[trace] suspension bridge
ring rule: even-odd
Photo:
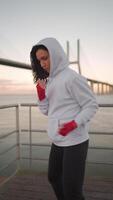
[[[87,80],[93,91],[98,94],[109,94],[113,93],[113,85],[107,82],[103,82],[101,81],[88,78],[87,79]],[[27,64],[11,60],[6,59],[4,58],[0,58],[0,65],[2,65],[14,67],[24,69],[31,70],[31,68],[30,64]],[[67,50],[67,54],[69,61],[70,65],[77,65],[78,67],[78,71],[81,75],[82,73],[80,63],[80,40],[77,40],[77,59],[74,61],[70,61],[70,48],[69,41],[67,41],[67,46],[66,44],[67,49],[66,52]]]

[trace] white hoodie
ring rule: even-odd
[[[43,114],[48,115],[48,134],[51,139],[53,143],[59,146],[67,146],[79,144],[89,139],[88,130],[88,123],[93,116],[96,112],[98,107],[95,97],[88,84],[86,79],[77,73],[73,70],[69,68],[69,63],[66,55],[63,49],[57,40],[53,38],[47,38],[42,40],[37,44],[42,44],[47,47],[50,57],[50,70],[49,79],[47,83],[46,92],[46,97],[43,101],[38,101],[40,110]],[[78,126],[79,127],[72,131],[66,136],[63,136],[58,133],[59,127],[62,123],[70,122],[71,120],[75,120]]]

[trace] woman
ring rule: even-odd
[[[66,55],[61,46],[57,40],[53,38],[45,38],[32,48],[31,53],[31,61],[34,78],[36,84],[39,106],[40,109],[43,114],[48,115],[48,134],[52,141],[51,150],[49,159],[48,174],[48,178],[53,188],[55,193],[58,200],[83,200],[83,185],[84,179],[86,158],[87,154],[89,137],[88,132],[88,123],[95,113],[96,113],[98,106],[94,95],[89,87],[85,78],[78,74],[73,70],[69,68],[69,63]]]

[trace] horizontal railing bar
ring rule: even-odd
[[[25,69],[31,70],[31,66],[29,64],[23,63],[16,61],[3,58],[0,58],[0,64],[2,65],[14,67]]]
[[[5,154],[16,147],[17,147],[17,144],[16,144],[12,146],[6,150],[0,153],[0,157],[1,156]]]
[[[90,135],[104,135],[108,136],[109,135],[113,135],[113,132],[89,132]],[[0,135],[0,139],[3,139],[19,131],[17,130],[13,130],[15,131],[12,131],[4,135]],[[38,129],[33,129],[30,131],[34,132],[38,132],[45,133],[48,132],[46,130]],[[21,129],[21,132],[29,132],[29,129]]]
[[[105,136],[109,135],[113,135],[113,132],[89,132],[90,135],[107,135]]]
[[[108,136],[109,135],[113,135],[113,132],[89,132],[90,135],[104,135]],[[4,135],[0,135],[0,139],[3,139],[17,132],[19,130],[16,130],[12,131]],[[34,132],[38,132],[45,133],[48,131],[44,130],[38,129],[33,129],[30,131]],[[29,129],[21,129],[22,132],[29,132]]]
[[[24,106],[38,106],[38,103],[22,103],[19,105]],[[113,104],[99,104],[99,107],[113,107]]]
[[[13,163],[18,160],[16,159],[13,160],[9,163],[3,167],[1,169],[0,167],[0,172],[7,168]]]
[[[100,162],[87,161],[88,164],[96,164],[100,165],[98,164],[107,165],[113,165],[113,163],[109,162],[108,163]]]
[[[10,104],[8,105],[0,105],[0,109],[10,108],[14,107],[18,107],[19,104]]]
[[[94,135],[107,135],[105,136],[109,135],[113,135],[113,132],[91,132],[93,131],[89,132],[89,134]],[[38,129],[34,129],[30,130],[30,131],[35,132],[42,132],[46,133],[47,131],[46,130]],[[30,129],[21,129],[22,132],[29,132],[29,130]]]
[[[0,135],[0,139],[3,139],[17,132],[19,130],[16,130],[12,131],[8,133]]]
[[[39,103],[23,103],[19,104],[14,104],[4,105],[0,105],[0,109],[8,108],[13,107],[18,107],[18,105],[23,106],[23,107],[26,106],[34,106],[32,107],[36,106],[37,108],[38,104]],[[113,104],[99,104],[99,107],[113,107]]]
[[[48,161],[48,158],[38,158],[26,157],[21,157],[20,159],[33,160],[39,160],[44,161]]]
[[[38,129],[34,129],[30,130],[30,131],[35,132],[42,132],[40,133],[44,132],[42,133],[48,132],[46,130]],[[29,130],[30,129],[21,129],[21,132],[29,132]]]
[[[91,147],[90,145],[89,149],[94,149],[99,150],[97,149],[104,150],[113,150],[113,147],[101,147],[99,146],[95,147]]]
[[[42,143],[31,143],[33,144],[25,143],[21,143],[21,145],[26,146],[41,146],[50,147],[51,145],[52,144]]]
[[[47,144],[48,143],[31,143],[33,144],[25,143],[21,143],[21,145],[26,146],[41,146],[50,147],[51,145],[51,143]],[[113,147],[108,147],[94,146],[96,147],[89,146],[89,149],[96,149],[109,150],[113,150]]]
[[[99,104],[99,107],[113,107],[113,104]]]
[[[46,158],[39,158],[25,157],[21,157],[21,159],[25,159],[28,160],[26,159],[34,161],[32,160],[36,161],[35,160],[48,161],[48,159]],[[87,159],[87,163],[90,164],[100,164],[109,165],[113,165],[113,163],[111,162],[106,163],[102,162],[98,162],[88,161]]]
[[[37,108],[38,104],[39,103],[21,103],[20,105],[24,107],[25,105],[25,107],[30,106],[34,106],[32,107],[36,106]]]
[[[113,132],[91,132],[93,131],[89,132],[89,134],[94,135],[107,135],[105,136],[109,135],[113,135]],[[47,131],[46,130],[38,129],[33,129],[30,131],[35,132],[42,132],[46,133]],[[21,129],[22,132],[29,132],[29,129]]]

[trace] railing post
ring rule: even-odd
[[[80,40],[78,38],[77,43],[77,58],[78,66],[79,74],[82,74],[80,64]]]
[[[30,148],[29,153],[30,161],[29,159],[30,163],[29,162],[30,169],[32,165],[32,123],[31,116],[32,118],[31,113],[31,106],[29,106],[29,140]]]
[[[17,138],[17,167],[19,170],[20,166],[20,136],[21,132],[20,121],[20,104],[18,104],[16,108],[16,130],[17,136],[16,134]]]
[[[69,41],[67,41],[66,45],[67,43],[67,55],[69,61],[70,59],[69,60],[70,57],[70,52],[69,45]]]

